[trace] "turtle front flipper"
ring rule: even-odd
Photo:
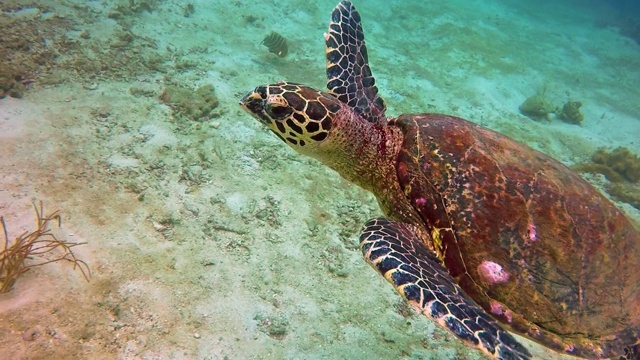
[[[354,6],[348,1],[341,1],[332,12],[331,20],[328,31],[325,35],[327,67],[327,89],[342,102],[347,105],[369,122],[379,124],[386,123],[385,112],[385,104],[382,98],[378,96],[378,90],[368,63],[368,56],[360,16]]]
[[[639,360],[640,358],[640,343],[639,343],[632,345],[624,349],[625,355],[620,357],[620,360]]]
[[[409,303],[422,314],[433,320],[467,343],[481,350],[491,357],[503,360],[510,359],[531,359],[529,352],[520,344],[478,305],[463,292],[437,258],[422,242],[412,226],[404,223],[394,222],[385,218],[378,218],[367,221],[360,237],[360,247],[367,262],[380,272]]]

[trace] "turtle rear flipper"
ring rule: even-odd
[[[360,237],[360,247],[367,262],[380,272],[411,305],[424,315],[433,320],[470,345],[475,347],[492,357],[503,360],[512,359],[531,359],[531,354],[479,306],[463,292],[437,258],[421,241],[411,225],[391,221],[385,218],[378,218],[367,221]]]

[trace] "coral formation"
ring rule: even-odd
[[[194,91],[188,88],[174,85],[170,85],[165,87],[159,99],[171,108],[175,115],[185,117],[191,120],[200,121],[208,120],[218,115],[212,111],[218,106],[219,102],[214,93],[214,89],[212,85],[206,85],[200,87]]]
[[[34,207],[36,215],[36,229],[31,232],[26,232],[17,237],[12,243],[9,240],[7,228],[3,217],[0,217],[0,223],[4,237],[4,246],[0,254],[0,293],[5,293],[11,290],[16,281],[19,276],[35,266],[39,266],[54,262],[63,261],[68,261],[80,270],[87,281],[90,275],[90,270],[88,266],[84,261],[77,258],[71,249],[72,247],[84,244],[85,243],[74,243],[59,239],[54,234],[50,229],[49,223],[52,221],[57,221],[59,227],[61,222],[61,218],[57,211],[45,216],[43,210],[42,201],[39,206],[34,203]],[[25,261],[35,255],[40,255],[52,253],[53,252],[61,252],[61,255],[33,264],[26,264]]]
[[[263,39],[261,43],[268,48],[268,51],[281,57],[285,57],[288,53],[288,47],[286,39],[278,33],[273,31]]]
[[[558,117],[562,120],[569,123],[579,125],[581,124],[585,116],[580,112],[580,108],[583,104],[579,101],[567,101],[564,105],[561,111],[558,113]]]
[[[548,118],[549,114],[554,113],[557,109],[552,105],[551,105],[543,93],[538,93],[526,99],[519,107],[520,112],[525,115],[534,119],[539,119]]]

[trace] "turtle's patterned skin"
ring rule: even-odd
[[[243,107],[296,150],[324,162],[346,178],[375,194],[386,217],[368,221],[361,235],[361,248],[366,260],[385,277],[414,308],[491,357],[501,359],[531,359],[530,354],[504,328],[512,330],[557,351],[585,358],[600,359],[614,357],[640,360],[640,234],[621,211],[573,171],[553,159],[511,139],[460,118],[437,114],[402,115],[396,118],[386,118],[384,101],[380,98],[369,65],[359,14],[350,2],[342,1],[333,12],[326,40],[328,93],[297,84],[284,82],[258,87],[240,101]]]

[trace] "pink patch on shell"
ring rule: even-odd
[[[495,315],[501,315],[504,313],[503,309],[502,304],[496,301],[491,301],[490,304],[491,309],[491,313]]]
[[[419,207],[423,207],[425,206],[427,202],[425,198],[417,198],[415,201],[417,206]]]
[[[535,242],[536,241],[538,240],[536,228],[537,227],[533,224],[528,224],[527,230],[528,234],[530,240]]]
[[[478,266],[477,270],[480,277],[482,281],[489,285],[499,284],[508,281],[510,277],[509,273],[505,271],[502,266],[494,262],[485,260]]]
[[[507,309],[504,314],[508,323],[512,323],[513,320],[512,315],[513,314],[512,311]]]
[[[512,321],[512,314],[510,310],[504,308],[503,304],[494,300],[493,299],[490,303],[490,312],[494,315],[498,317],[503,317],[509,323],[513,322]]]

